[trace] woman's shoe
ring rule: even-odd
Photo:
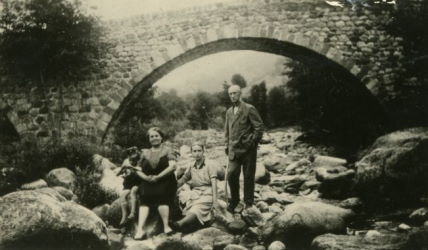
[[[178,223],[174,221],[175,222],[172,222],[170,226],[173,231],[180,231],[180,227]]]
[[[122,228],[127,226],[132,220],[127,217],[124,221],[119,224],[119,228]]]
[[[133,238],[135,240],[143,240],[147,238],[147,237],[146,233],[142,232],[141,234],[137,233],[135,235]]]
[[[175,230],[171,230],[171,231],[165,233],[166,236],[171,236],[177,232]]]

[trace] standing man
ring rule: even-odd
[[[240,100],[241,94],[241,88],[237,85],[233,85],[227,90],[233,106],[226,111],[225,132],[226,153],[229,158],[228,179],[231,195],[231,199],[227,210],[233,213],[240,201],[239,192],[240,187],[239,180],[242,165],[244,176],[244,198],[245,208],[252,207],[254,200],[255,174],[256,168],[257,146],[262,137],[264,127],[263,122],[255,107]]]

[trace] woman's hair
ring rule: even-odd
[[[190,148],[191,152],[194,146],[200,146],[204,152],[205,150],[205,146],[203,142],[201,141],[195,141],[191,144]]]
[[[163,131],[158,127],[152,127],[148,129],[147,134],[147,138],[149,138],[149,136],[150,132],[154,132],[153,131],[158,133],[161,136],[162,140],[161,140],[163,143],[164,139],[164,135],[165,135]]]

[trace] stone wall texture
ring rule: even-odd
[[[369,10],[355,11],[348,7],[338,8],[327,5],[324,1],[306,0],[300,1],[286,0],[282,1],[243,1],[233,5],[219,4],[173,12],[138,16],[126,19],[108,22],[108,39],[114,44],[103,61],[103,71],[89,73],[86,80],[65,87],[61,106],[59,89],[55,87],[20,87],[3,79],[0,92],[0,109],[7,110],[7,115],[20,135],[30,133],[42,137],[57,135],[60,127],[62,136],[91,135],[100,140],[106,136],[122,111],[127,108],[132,108],[132,100],[158,79],[175,68],[199,57],[221,51],[241,49],[251,49],[285,55],[297,60],[318,60],[322,62],[336,64],[360,80],[381,103],[398,95],[394,83],[403,70],[400,60],[403,56],[402,38],[389,35],[385,28],[391,20],[390,12],[385,11],[373,12]]]

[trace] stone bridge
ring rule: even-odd
[[[107,38],[115,44],[103,61],[103,71],[89,73],[86,80],[67,87],[64,93],[61,112],[58,88],[54,87],[18,87],[3,78],[0,93],[0,108],[5,112],[19,135],[34,134],[40,137],[48,137],[57,134],[60,128],[63,135],[82,135],[91,136],[97,140],[108,138],[115,124],[127,108],[131,108],[142,92],[149,88],[159,79],[181,65],[203,56],[223,51],[238,50],[253,50],[282,55],[306,63],[317,63],[330,65],[347,79],[344,87],[364,96],[373,96],[373,106],[397,95],[395,80],[401,73],[402,39],[388,34],[385,27],[390,21],[390,14],[386,11],[374,13],[368,10],[354,11],[349,8],[336,8],[318,0],[278,0],[267,3],[260,1],[243,1],[238,4],[218,4],[180,11],[138,16],[127,19],[105,23],[109,30]]]

